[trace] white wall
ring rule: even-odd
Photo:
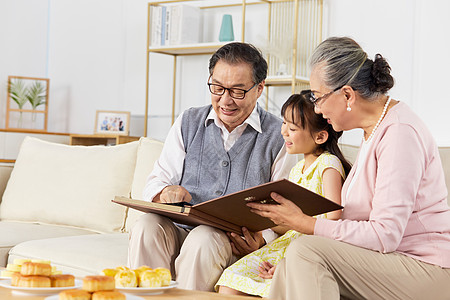
[[[49,131],[57,131],[79,133],[93,133],[96,110],[123,110],[132,112],[131,135],[142,135],[145,96],[147,1],[141,0],[0,0],[0,128],[4,127],[7,75],[18,75],[50,78]],[[450,52],[450,37],[446,32],[450,26],[447,14],[450,9],[450,1],[444,0],[338,0],[324,0],[324,36],[343,35],[355,38],[372,57],[379,52],[391,63],[396,84],[390,95],[409,104],[424,120],[441,146],[450,146],[449,126],[444,121],[450,109],[450,93],[446,91],[450,62],[443,56]],[[173,59],[168,56],[152,54],[150,61],[150,105],[149,136],[163,140],[170,126],[171,112]],[[176,114],[187,108],[205,104],[210,101],[206,85],[208,60],[206,56],[179,57],[176,96]],[[262,4],[248,7],[246,40],[256,44],[260,43],[266,32],[266,13]],[[210,41],[217,40],[221,16],[225,12],[220,10],[210,13],[204,21],[208,24],[204,33],[204,39]],[[289,88],[279,88],[270,92],[270,110],[278,114],[279,108],[291,92]],[[233,18],[235,38],[240,40],[240,9],[231,9]],[[344,142],[356,144],[360,141],[360,132],[345,134]]]
[[[447,15],[450,10],[450,1],[444,0],[400,0],[394,1],[384,0],[380,1],[358,0],[324,0],[326,11],[325,23],[327,23],[325,36],[349,36],[355,39],[372,58],[377,52],[387,58],[392,68],[392,73],[395,79],[395,85],[390,94],[393,98],[407,103],[420,116],[430,129],[440,146],[450,146],[449,124],[444,121],[450,111],[450,94],[445,91],[449,79],[448,72],[450,68],[450,62],[446,57],[450,50],[450,36],[446,33],[450,27],[450,21]],[[344,135],[344,142],[358,144],[360,132]]]

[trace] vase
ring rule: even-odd
[[[219,41],[223,42],[228,41],[234,41],[233,25],[232,20],[232,16],[228,14],[224,14],[226,15],[223,15],[222,22],[220,30],[219,39]]]

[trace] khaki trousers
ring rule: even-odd
[[[146,214],[141,216],[131,230],[128,254],[128,266],[134,269],[144,264],[153,268],[162,267],[170,269],[173,277],[178,281],[178,288],[196,290],[211,291],[225,268],[232,264],[237,259],[233,256],[229,239],[223,231],[204,225],[198,226],[190,231],[177,227],[170,219],[154,214]]]
[[[379,252],[365,249],[345,243],[322,237],[314,236],[302,236],[291,243],[287,249],[285,257],[276,268],[269,295],[270,299],[308,300],[323,299],[429,299],[450,299],[450,269],[443,269],[438,266],[428,264],[398,253],[383,254]]]

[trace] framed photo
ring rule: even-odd
[[[96,115],[95,127],[94,134],[103,134],[124,135],[129,135],[130,112],[122,111],[107,111],[97,110]]]
[[[8,86],[7,97],[6,121],[5,128],[8,129],[25,129],[28,131],[47,132],[48,114],[49,90],[49,78],[42,78],[18,76],[8,76],[7,88]]]

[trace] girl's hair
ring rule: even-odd
[[[312,137],[314,133],[324,130],[328,132],[328,138],[325,143],[317,145],[316,151],[318,155],[324,151],[327,151],[339,158],[343,166],[346,175],[348,174],[351,168],[351,164],[345,159],[338,145],[338,138],[342,135],[342,131],[336,132],[328,122],[323,118],[321,114],[316,114],[314,111],[314,104],[309,99],[311,91],[309,90],[304,90],[298,94],[292,94],[283,105],[281,111],[282,116],[286,119],[300,127],[309,130]],[[291,116],[286,116],[286,113],[290,108]]]
[[[353,39],[346,37],[330,37],[318,45],[314,51],[310,59],[310,68],[312,69],[319,65],[323,70],[325,84],[332,89],[348,85],[359,92],[361,96],[367,99],[374,99],[380,95],[385,94],[394,86],[394,79],[390,73],[391,69],[387,61],[380,54],[376,54],[374,60],[370,59],[367,54]]]

